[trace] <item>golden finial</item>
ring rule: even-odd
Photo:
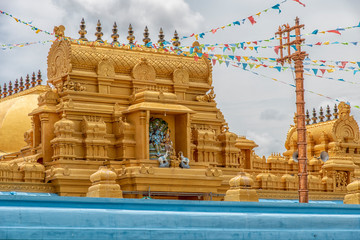
[[[12,95],[13,91],[12,87],[12,83],[10,80],[9,85],[8,94],[9,96]]]
[[[17,93],[19,90],[18,86],[19,88],[18,79],[15,80],[14,89],[14,93]],[[1,94],[0,93],[0,95],[1,95]]]
[[[24,78],[20,77],[20,82],[19,91],[23,91],[24,90],[23,79]]]
[[[178,49],[180,45],[180,43],[177,31],[175,30],[173,39],[174,39],[173,43],[172,43],[176,50],[177,49]]]
[[[319,122],[324,122],[324,120],[322,120],[326,117],[323,116],[323,109],[324,108],[320,107],[319,116],[319,120],[320,118]]]
[[[306,125],[309,125],[311,120],[310,117],[309,111],[307,109],[306,111],[306,117],[305,122],[306,120]]]
[[[84,18],[82,18],[80,26],[80,29],[78,33],[80,34],[80,36],[79,40],[86,41],[88,41],[86,37],[85,38],[85,34],[87,34],[87,31],[85,30],[86,26],[85,23]]]
[[[110,36],[113,38],[112,44],[119,44],[118,40],[117,39],[119,38],[119,34],[117,34],[118,31],[116,22],[115,21],[113,27],[112,32],[114,33]]]
[[[131,24],[129,24],[128,32],[129,36],[128,34],[127,39],[129,42],[129,44],[133,45],[134,43],[133,41],[135,40],[135,36],[133,36],[133,32],[134,33],[132,29],[133,29]]]
[[[335,103],[334,108],[334,114],[333,112],[334,119],[338,119],[338,115],[339,115],[337,106]]]
[[[38,72],[37,79],[36,81],[38,85],[41,85],[42,81],[42,77],[40,69]]]
[[[102,29],[100,20],[98,20],[96,29],[97,31],[95,34],[96,38],[97,36],[96,42],[104,43],[102,42],[104,41],[100,38],[104,35],[103,34],[101,31]]]
[[[313,116],[312,121],[313,119],[313,124],[318,123],[316,122],[317,120],[316,111],[314,107],[313,109]]]
[[[29,89],[30,83],[30,81],[29,74],[27,74],[25,82],[25,89]]]
[[[158,42],[160,46],[164,46],[163,42],[164,43],[165,42],[164,37],[165,37],[163,33],[163,29],[161,27],[160,30],[158,37],[159,35],[159,39]]]
[[[328,104],[327,106],[326,113],[328,114],[324,115],[328,118],[327,119],[326,121],[330,121],[331,119],[332,114],[331,116],[330,106]]]
[[[145,47],[150,41],[151,43],[151,39],[149,37],[148,29],[146,25],[143,35],[144,36],[143,40]]]
[[[31,87],[35,87],[36,85],[36,79],[35,72],[33,72],[31,80]]]
[[[4,83],[3,92],[3,97],[6,97],[7,95],[7,90],[6,83]]]

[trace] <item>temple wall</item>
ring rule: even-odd
[[[229,239],[321,239],[357,239],[359,235],[360,206],[355,205],[323,204],[315,203],[305,204],[285,203],[271,203],[186,201],[92,198],[80,198],[62,197],[0,196],[0,214],[2,218],[0,225],[0,239],[104,239]]]

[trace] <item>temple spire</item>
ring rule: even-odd
[[[172,43],[175,49],[178,49],[180,45],[180,43],[177,31],[175,29],[173,40],[174,40],[173,43]]]
[[[118,40],[119,36],[118,32],[117,34],[118,31],[116,22],[115,21],[113,27],[112,32],[114,33],[110,36],[113,38],[112,44],[116,45],[119,44]]]
[[[131,24],[129,24],[128,32],[129,36],[128,34],[127,39],[129,42],[129,44],[133,45],[134,44],[135,36],[133,36],[133,34],[134,32]]]
[[[87,31],[85,30],[86,26],[85,23],[84,18],[82,18],[80,26],[80,29],[78,33],[80,34],[80,36],[79,40],[86,41],[88,41],[86,37],[85,38],[85,34],[87,34]]]
[[[151,39],[149,38],[149,34],[147,26],[146,26],[144,30],[143,37],[144,35],[143,41],[145,46],[150,47],[146,45],[150,42],[151,42]]]
[[[103,43],[103,41],[101,37],[103,36],[103,33],[101,31],[102,29],[100,20],[98,20],[96,29],[97,31],[95,34],[95,36],[98,38],[94,41],[98,42]]]
[[[164,29],[160,28],[159,35],[158,34],[159,38],[159,41],[158,39],[159,46],[163,47],[164,45],[165,40],[164,39],[165,35],[163,34],[163,30]]]

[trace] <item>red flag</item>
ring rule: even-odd
[[[337,30],[328,30],[327,32],[335,33],[341,35],[341,33]]]
[[[323,43],[319,42],[314,45],[321,45]]]
[[[341,68],[345,68],[345,67],[348,62],[346,61],[342,61],[341,64],[342,64]]]
[[[241,56],[235,56],[238,61],[240,62],[241,58]]]
[[[299,1],[301,0],[292,0],[304,6],[305,8],[305,4],[301,2]]]
[[[198,61],[199,58],[196,54],[194,57],[195,61]]]
[[[326,69],[320,69],[320,70],[322,73],[323,75],[325,73]]]
[[[257,45],[257,41],[253,41],[253,43]]]
[[[254,16],[252,16],[248,17],[248,18],[252,25],[256,23],[256,22],[253,17]]]
[[[214,65],[216,64],[216,59],[212,59],[213,66]]]
[[[275,53],[278,55],[279,50],[280,46],[275,46],[274,49]]]

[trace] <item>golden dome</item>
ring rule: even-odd
[[[4,155],[4,154],[18,151],[22,148],[26,146],[24,139],[24,133],[31,128],[31,119],[28,115],[31,111],[37,107],[38,100],[37,99],[39,94],[45,90],[45,86],[37,86],[32,88],[5,98],[0,100],[0,155]]]

